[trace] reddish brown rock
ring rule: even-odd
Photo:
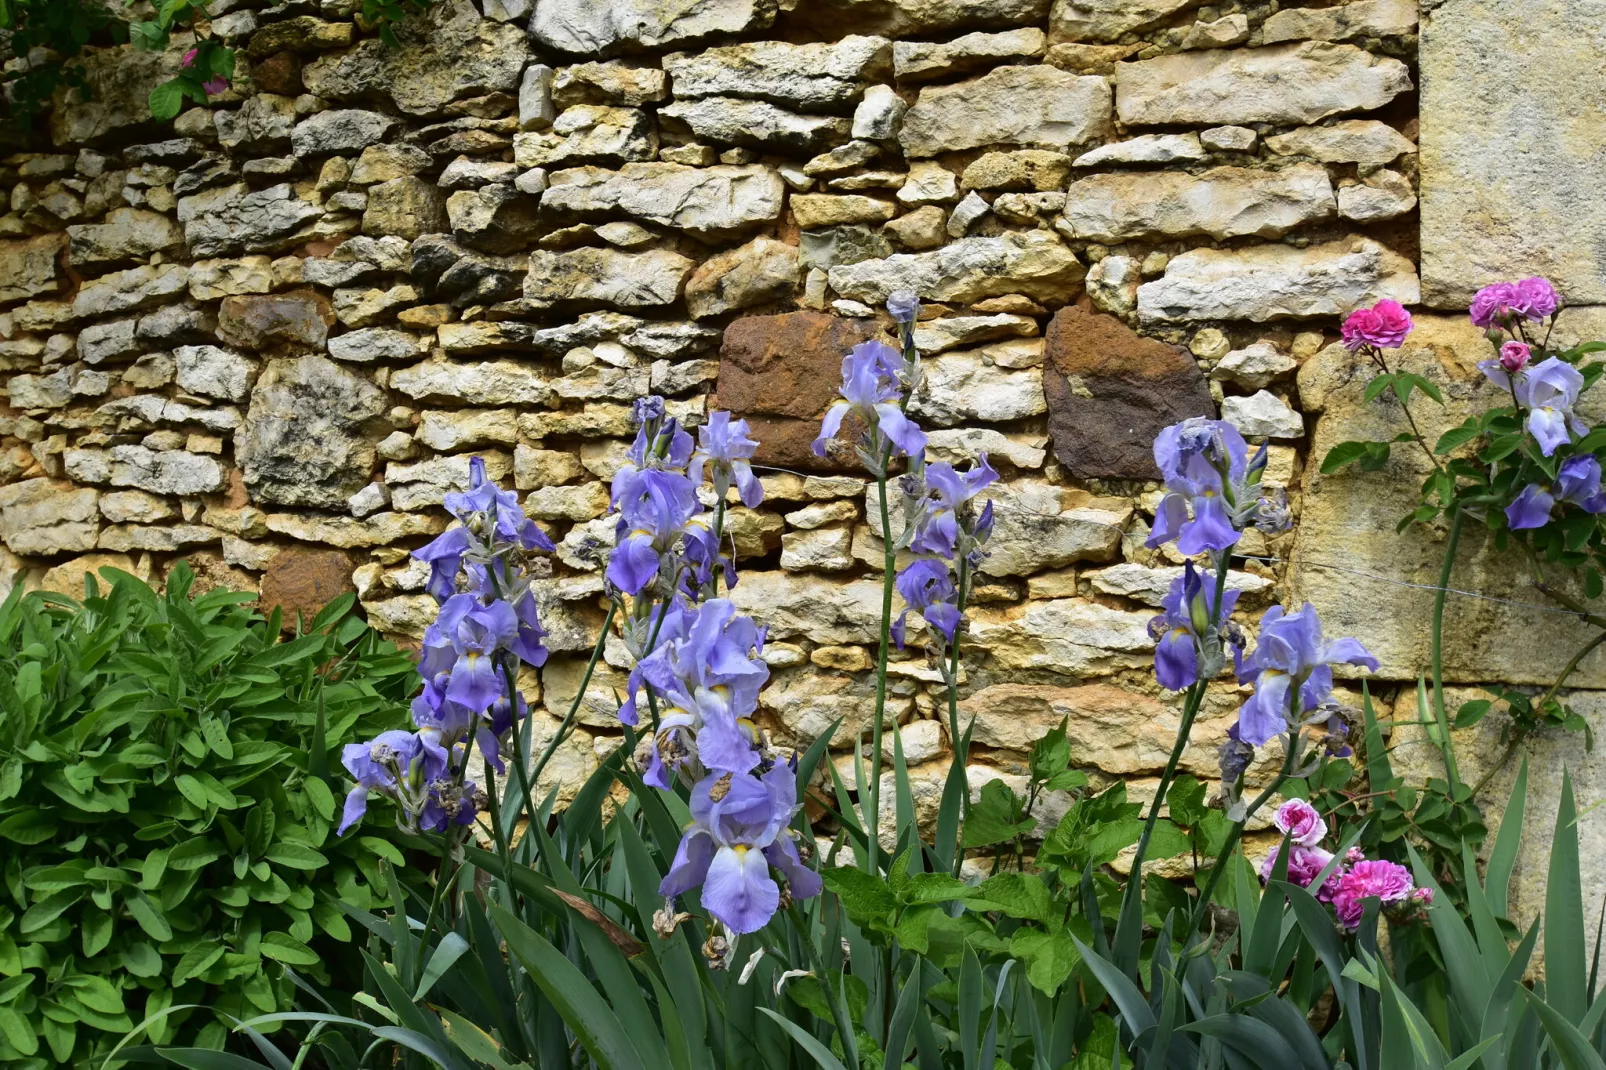
[[[849,319],[819,312],[802,311],[777,315],[744,317],[731,323],[724,333],[714,407],[725,408],[749,421],[753,437],[761,444],[754,460],[764,464],[824,471],[856,466],[850,452],[826,462],[814,456],[810,447],[826,409],[838,399],[842,359],[853,346],[882,334],[873,320]]]
[[[218,318],[218,334],[226,343],[252,351],[275,350],[298,351],[323,350],[330,328],[335,322],[335,315],[327,298],[311,291],[295,291],[287,294],[234,296],[223,299]]]
[[[252,64],[249,72],[253,83],[260,91],[290,96],[300,95],[304,88],[301,75],[302,65],[300,58],[291,52],[286,51],[274,54]]]
[[[1044,388],[1049,411],[1049,428],[1056,457],[1075,477],[1150,479],[1159,476],[1152,457],[1153,438],[1166,426],[1192,416],[1214,416],[1214,408],[1205,377],[1186,350],[1139,335],[1115,317],[1072,305],[1057,312],[1046,333]]]
[[[279,551],[269,562],[260,582],[260,609],[266,615],[276,607],[282,609],[284,626],[289,631],[295,627],[298,613],[307,623],[333,599],[355,589],[351,578],[352,566],[350,558],[342,551],[292,547]]]

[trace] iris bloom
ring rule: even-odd
[[[686,475],[668,470],[648,469],[634,473],[631,492],[620,505],[616,547],[610,556],[606,579],[621,591],[634,595],[645,589],[659,573],[661,556],[670,550],[702,508],[696,497],[696,484]]]
[[[915,531],[908,548],[917,553],[934,554],[951,561],[956,555],[961,532],[960,518],[966,507],[985,487],[997,481],[998,475],[983,453],[969,471],[960,473],[950,464],[940,462],[925,466],[924,472],[926,496],[922,501],[922,511],[915,521]]]
[[[702,464],[709,463],[717,501],[723,499],[733,482],[745,507],[754,508],[763,502],[763,488],[751,468],[749,461],[759,444],[749,437],[749,427],[745,420],[732,421],[730,412],[721,410],[710,413],[699,431],[699,445],[691,460],[690,476],[695,484],[702,484]]]
[[[1200,641],[1211,631],[1213,619],[1224,623],[1231,615],[1241,592],[1229,589],[1223,593],[1221,613],[1218,618],[1213,612],[1215,601],[1215,584],[1204,580],[1190,560],[1185,566],[1183,574],[1174,580],[1162,601],[1163,613],[1152,618],[1149,625],[1150,634],[1156,641],[1155,670],[1160,684],[1169,690],[1182,691],[1193,685],[1199,678]]]
[[[1327,644],[1323,638],[1320,622],[1314,607],[1307,603],[1298,611],[1289,615],[1281,606],[1270,607],[1262,618],[1256,651],[1246,660],[1239,681],[1254,681],[1254,693],[1241,709],[1237,727],[1239,740],[1257,747],[1291,728],[1300,712],[1311,713],[1329,697],[1333,687],[1332,664],[1358,665],[1375,672],[1380,664],[1356,639],[1346,637]]]
[[[761,777],[728,774],[707,777],[693,788],[690,805],[693,821],[679,845],[674,862],[660,886],[660,893],[672,899],[702,885],[701,904],[732,933],[743,934],[763,929],[780,906],[780,888],[770,871],[772,866],[786,879],[793,898],[809,898],[821,892],[820,876],[803,864],[787,828],[797,810],[795,771],[779,763]]]
[[[1588,427],[1575,415],[1573,408],[1584,385],[1584,378],[1576,368],[1557,357],[1551,357],[1514,377],[1503,368],[1497,359],[1484,360],[1477,365],[1491,382],[1512,392],[1519,407],[1528,410],[1527,427],[1546,456],[1550,456],[1575,435],[1580,437],[1588,433]]]
[[[512,607],[502,600],[485,605],[474,594],[462,593],[448,599],[435,622],[426,630],[420,670],[427,680],[433,680],[443,673],[450,674],[444,689],[445,697],[477,713],[484,711],[503,693],[504,684],[494,656],[499,650],[511,648],[521,624]]]
[[[884,440],[893,447],[895,453],[915,458],[923,456],[926,444],[925,433],[903,413],[901,406],[900,354],[885,343],[869,341],[854,347],[843,360],[840,393],[843,400],[832,405],[823,419],[821,429],[811,448],[817,457],[825,457],[828,442],[836,436],[845,417],[851,412],[857,415],[870,430],[873,446]]]
[[[1606,496],[1601,489],[1602,472],[1599,460],[1594,455],[1580,455],[1568,459],[1561,465],[1556,482],[1547,488],[1540,484],[1529,484],[1504,511],[1511,530],[1524,530],[1542,527],[1548,522],[1556,504],[1561,501],[1575,504],[1591,515],[1606,512]]]
[[[1243,527],[1253,520],[1257,504],[1255,496],[1267,458],[1264,446],[1251,462],[1243,436],[1228,422],[1195,417],[1163,429],[1155,440],[1154,455],[1168,492],[1158,505],[1147,547],[1154,548],[1175,539],[1180,553],[1190,557],[1204,551],[1224,551],[1237,543]]]
[[[554,547],[549,537],[531,520],[526,517],[513,492],[501,490],[487,475],[484,460],[475,456],[470,462],[470,490],[448,493],[444,499],[445,508],[460,522],[428,544],[412,553],[414,558],[431,566],[427,590],[441,604],[456,594],[456,580],[466,561],[477,558],[482,578],[485,564],[494,557],[482,539],[515,544],[521,549],[551,552]],[[504,568],[498,561],[498,579],[503,578]]]
[[[942,635],[946,643],[952,644],[961,616],[957,603],[957,593],[946,564],[932,559],[919,559],[908,566],[895,578],[895,585],[907,606],[891,627],[891,634],[899,650],[904,647],[908,613],[917,612]]]

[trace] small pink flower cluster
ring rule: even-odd
[[[1407,868],[1385,860],[1367,860],[1359,848],[1351,848],[1315,893],[1317,900],[1332,907],[1339,924],[1353,933],[1360,925],[1366,898],[1380,898],[1386,910],[1402,918],[1412,916],[1431,903],[1432,889],[1416,887]],[[1335,857],[1319,845],[1329,831],[1325,820],[1309,802],[1297,799],[1282,804],[1274,818],[1274,826],[1289,837],[1288,881],[1307,889]],[[1269,880],[1282,851],[1269,853],[1261,868],[1262,881]]]
[[[1402,305],[1392,300],[1381,300],[1370,308],[1359,309],[1351,313],[1341,327],[1342,342],[1352,353],[1368,345],[1381,349],[1397,349],[1413,329],[1412,317]]]
[[[1485,287],[1477,292],[1468,312],[1474,325],[1484,329],[1503,327],[1509,319],[1516,318],[1537,322],[1555,314],[1561,305],[1560,297],[1548,281],[1537,276],[1515,282],[1500,282]]]

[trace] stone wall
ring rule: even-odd
[[[1383,297],[1450,310],[1490,277],[1549,269],[1583,301],[1606,301],[1594,233],[1576,217],[1599,186],[1599,109],[1579,94],[1567,116],[1534,127],[1535,89],[1466,56],[1511,30],[1496,3],[1429,3],[1419,76],[1416,0],[1364,0],[1338,5],[1249,0],[789,0],[442,0],[388,48],[352,18],[353,0],[215,1],[211,29],[242,52],[236,88],[166,128],[150,123],[142,101],[177,55],[100,51],[88,60],[92,100],[58,102],[44,143],[3,160],[12,210],[1,218],[0,578],[74,592],[86,570],[109,563],[158,579],[182,557],[210,584],[254,590],[292,615],[354,587],[371,621],[399,637],[419,636],[434,610],[407,552],[444,526],[440,501],[481,454],[494,478],[515,483],[560,547],[540,591],[555,655],[529,689],[548,737],[571,698],[603,609],[599,560],[612,538],[605,487],[627,447],[629,399],[656,390],[690,423],[714,401],[747,417],[763,444],[765,504],[730,513],[746,572],[733,597],[771,624],[764,728],[801,744],[844,717],[834,753],[845,763],[870,701],[881,542],[851,457],[819,462],[807,450],[848,346],[889,329],[880,302],[905,287],[931,302],[918,332],[930,383],[914,404],[938,458],[959,461],[985,450],[1004,476],[966,659],[967,709],[977,714],[975,778],[1020,777],[1029,741],[1067,715],[1080,762],[1143,793],[1163,764],[1177,705],[1152,682],[1147,622],[1180,560],[1142,548],[1157,489],[1148,445],[1157,428],[1190,414],[1218,414],[1272,445],[1269,481],[1287,488],[1303,524],[1297,536],[1246,539],[1245,619],[1280,597],[1312,597],[1333,624],[1383,653],[1385,681],[1413,680],[1424,664],[1426,598],[1404,584],[1434,581],[1433,540],[1392,534],[1415,472],[1316,477],[1310,452],[1398,414],[1359,399],[1362,370],[1334,342],[1342,314]],[[1455,680],[1534,682],[1564,659],[1565,620],[1518,618],[1457,602],[1449,662]],[[934,673],[914,652],[894,664],[893,702],[924,814],[947,766]],[[1566,151],[1571,187],[1529,249],[1501,244],[1552,179],[1536,165],[1502,183],[1505,149],[1473,100],[1498,101],[1536,151]],[[613,650],[555,773],[571,785],[619,742],[611,712],[624,654]],[[1477,333],[1430,319],[1405,358],[1476,406]],[[1561,93],[1578,83],[1543,40],[1587,25],[1603,4],[1552,2],[1549,20],[1516,36]],[[1183,767],[1206,777],[1239,697],[1226,686],[1211,699]],[[1418,121],[1435,174],[1418,179]],[[1606,662],[1590,661],[1583,683],[1606,685]],[[1418,77],[1438,112],[1418,117]],[[1497,570],[1462,583],[1519,583]]]

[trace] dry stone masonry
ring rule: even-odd
[[[1222,416],[1271,446],[1268,480],[1291,493],[1298,535],[1246,538],[1241,606],[1253,614],[1276,598],[1311,597],[1337,632],[1360,635],[1383,658],[1385,681],[1412,681],[1425,661],[1422,592],[1332,568],[1431,583],[1436,544],[1392,531],[1419,472],[1320,477],[1312,460],[1335,440],[1381,436],[1398,414],[1361,400],[1362,370],[1333,342],[1340,315],[1383,297],[1450,310],[1491,278],[1545,271],[1578,303],[1603,302],[1599,58],[1569,46],[1606,19],[1603,0],[1438,1],[1420,18],[1415,0],[697,0],[442,0],[401,27],[393,50],[355,20],[353,0],[220,0],[211,29],[241,51],[236,87],[165,128],[150,122],[143,100],[178,54],[96,51],[86,63],[91,100],[59,100],[42,137],[0,161],[11,199],[0,221],[0,584],[80,591],[84,574],[108,564],[159,580],[182,558],[209,584],[253,591],[292,618],[349,589],[383,631],[416,640],[434,611],[409,550],[443,528],[442,496],[466,483],[470,455],[519,488],[560,547],[538,593],[554,655],[527,684],[543,742],[571,698],[605,602],[600,566],[613,537],[606,485],[625,455],[630,399],[657,391],[691,424],[713,403],[747,417],[762,445],[765,503],[728,514],[746,569],[732,597],[770,624],[764,729],[803,744],[843,717],[832,751],[850,779],[854,734],[869,707],[883,537],[873,486],[808,450],[848,347],[888,331],[879,305],[898,288],[923,296],[927,387],[914,403],[937,458],[961,462],[985,451],[1003,474],[963,671],[976,729],[975,782],[1020,775],[1030,741],[1068,715],[1077,758],[1097,775],[1153,785],[1175,725],[1175,701],[1154,686],[1147,621],[1181,561],[1142,547],[1157,492],[1149,442],[1160,427],[1190,415]],[[1570,624],[1472,605],[1453,615],[1446,668],[1458,682],[1545,680]],[[924,809],[934,808],[947,753],[933,672],[915,649],[893,664],[893,702]],[[1477,332],[1429,317],[1406,358],[1463,409],[1476,405]],[[613,646],[552,777],[571,787],[620,742],[609,710],[628,662]],[[1182,766],[1206,777],[1237,699],[1228,687],[1211,698]],[[1516,577],[1478,563],[1461,584],[1515,588]],[[1606,654],[1594,655],[1578,680],[1606,687]]]

